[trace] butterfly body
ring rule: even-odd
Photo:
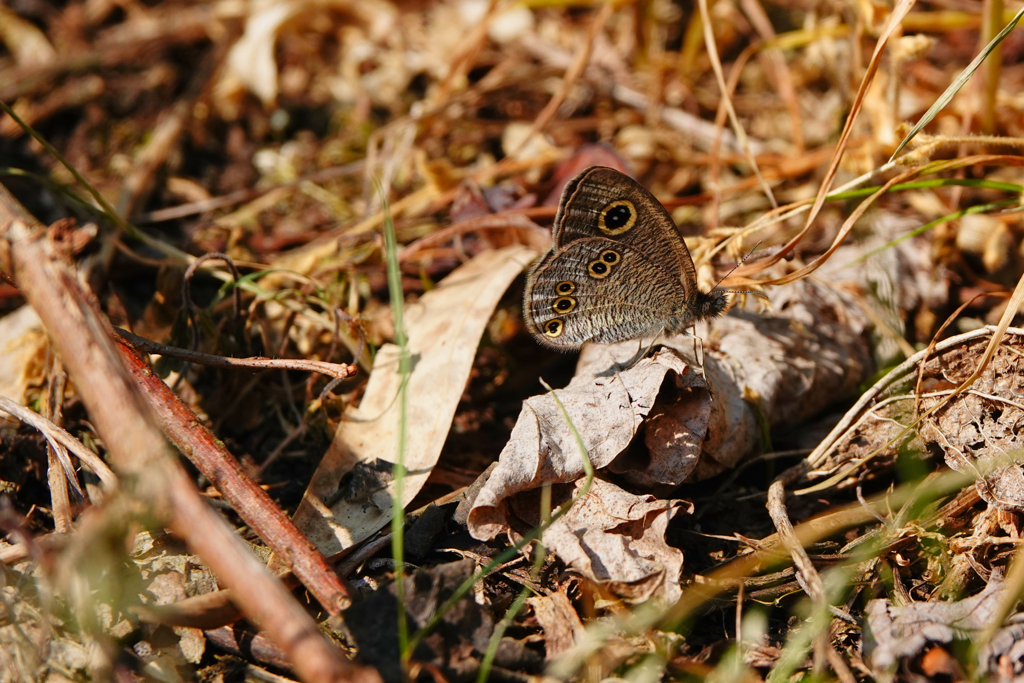
[[[583,171],[565,187],[553,225],[553,247],[531,268],[524,297],[524,316],[528,327],[541,344],[565,350],[576,349],[585,342],[611,343],[684,330],[698,320],[718,316],[725,308],[725,293],[720,291],[702,292],[697,285],[695,268],[688,251],[668,212],[644,187],[628,176],[610,168],[593,167]]]

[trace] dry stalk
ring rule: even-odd
[[[47,476],[51,497],[51,508],[53,513],[55,532],[66,533],[72,531],[73,521],[73,512],[68,489],[69,481],[80,494],[81,488],[74,470],[65,472],[60,463],[68,457],[66,450],[52,442],[48,442],[47,452],[48,456],[48,467]],[[46,398],[46,418],[57,426],[62,420],[63,403],[66,384],[66,375],[58,358],[51,357],[49,377]]]
[[[113,493],[118,487],[117,477],[101,458],[86,447],[72,435],[31,410],[5,397],[0,397],[0,410],[33,427],[42,433],[47,440],[51,447],[61,447],[77,456],[100,480],[106,492]],[[67,470],[59,467],[61,477],[65,477]]]
[[[810,559],[805,549],[797,538],[785,506],[784,495],[784,483],[780,480],[775,480],[768,490],[767,508],[783,545],[789,553],[797,569],[797,579],[801,587],[813,603],[817,612],[824,613],[828,606],[828,600],[823,581]],[[820,675],[827,655],[827,651],[831,646],[827,639],[828,635],[827,630],[822,630],[814,636],[814,671]]]

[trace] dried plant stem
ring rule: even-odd
[[[62,465],[68,458],[67,451],[52,442],[48,442],[47,452],[48,456],[48,468],[47,477],[51,495],[51,507],[54,519],[55,532],[66,533],[72,531],[73,513],[68,488],[69,482],[79,496],[83,493],[76,471],[72,468],[66,474]],[[51,356],[45,411],[48,420],[59,428],[63,418],[63,404],[67,381],[67,377],[62,364],[58,358]]]
[[[903,379],[922,364],[925,358],[933,353],[945,351],[950,348],[992,334],[995,328],[988,326],[940,342],[917,353],[889,372],[858,399],[857,403],[850,409],[828,435],[805,460],[813,468],[823,463],[832,448],[842,434],[848,431],[860,421],[860,414],[879,396],[890,387]],[[1017,335],[1024,335],[1024,329],[1008,328],[1007,332]]]
[[[740,0],[740,6],[764,43],[758,48],[762,51],[762,65],[767,77],[771,80],[786,107],[790,119],[791,141],[797,153],[802,154],[805,150],[805,143],[803,131],[804,123],[792,76],[782,50],[773,43],[778,37],[767,13],[759,0]]]
[[[522,240],[538,251],[546,250],[551,244],[550,231],[543,228],[522,213],[504,212],[474,217],[455,222],[415,241],[400,249],[398,253],[398,261],[405,262],[416,256],[420,251],[433,248],[450,242],[454,238],[472,232],[494,230],[504,232],[516,231]],[[553,216],[553,207],[543,207]]]
[[[967,158],[933,162],[907,171],[892,178],[857,206],[855,210],[847,217],[830,247],[820,256],[806,266],[780,277],[757,283],[763,285],[778,285],[787,284],[802,279],[824,264],[839,247],[852,230],[855,224],[878,199],[897,185],[907,182],[917,177],[960,169],[973,165],[998,164],[1009,166],[1024,166],[1024,158],[1007,155],[977,155]],[[756,264],[762,270],[781,258],[780,254],[794,247],[806,230],[806,228],[772,257]]]
[[[778,533],[779,538],[789,553],[797,569],[797,579],[804,591],[814,604],[816,613],[824,615],[828,613],[829,604],[824,582],[808,556],[807,552],[797,537],[786,510],[784,482],[778,478],[769,488],[767,507]],[[836,655],[828,638],[828,629],[824,628],[814,635],[814,670],[818,676],[822,671],[826,658],[841,680],[853,680],[852,676],[841,657]]]
[[[871,497],[864,502],[859,501],[842,506],[834,512],[802,522],[794,527],[795,539],[804,547],[847,529],[877,521],[876,515],[887,513],[896,507],[903,507],[907,502],[922,497],[922,492],[917,484],[908,484],[891,491]],[[780,535],[776,533],[760,541],[755,552],[736,559],[708,574],[704,586],[693,586],[694,598],[703,590],[709,599],[729,589],[739,578],[760,573],[789,557],[784,548]],[[935,498],[969,487],[974,477],[955,472],[948,472],[932,481],[925,492]],[[699,604],[684,593],[683,599],[673,608],[663,623],[671,624],[689,616]]]
[[[923,362],[935,349],[948,347],[985,334],[991,334],[989,341],[972,374],[958,386],[949,392],[946,399],[924,414],[919,416],[885,444],[867,455],[859,459],[828,479],[813,486],[796,492],[800,495],[817,491],[828,487],[846,477],[863,464],[894,443],[923,420],[941,409],[957,396],[968,391],[981,376],[1010,329],[1009,324],[1024,304],[1024,275],[1019,280],[1001,317],[998,325],[960,336],[924,350],[896,368],[876,384],[847,414],[849,419],[859,414],[870,401],[869,396],[873,397],[879,395],[883,389],[902,378],[910,369]],[[801,464],[791,468],[790,472],[801,471],[805,473],[822,461],[847,428],[848,420],[844,419],[815,450]],[[1013,334],[1023,334],[1022,330],[1013,329]]]
[[[708,0],[699,0],[698,5],[701,14],[705,45],[720,91],[723,105],[732,125],[734,133],[739,141],[750,165],[763,191],[774,209],[778,209],[778,204],[770,187],[761,175],[760,169],[743,128],[739,121],[732,103],[730,86],[727,84],[717,50],[713,27],[708,6]],[[716,135],[716,147],[720,138]]]
[[[232,192],[221,196],[187,203],[131,217],[134,224],[165,222],[220,209],[252,201],[261,196],[277,191],[297,188],[306,183],[319,183],[338,178],[354,175],[362,171],[364,164],[362,159],[347,164],[326,168],[309,174],[293,181],[265,187],[249,188]]]
[[[131,611],[144,621],[171,626],[205,629],[211,629],[234,623],[244,616],[232,600],[234,592],[229,589],[221,589],[211,592],[197,595],[164,605],[149,604],[133,607]]]
[[[99,456],[87,448],[75,437],[35,412],[5,397],[0,397],[0,409],[16,418],[40,431],[49,442],[63,447],[79,458],[100,480],[105,490],[111,493],[118,488],[118,480],[114,473]],[[60,476],[65,476],[63,471]]]
[[[897,147],[889,161],[895,159],[896,155],[942,110],[970,78],[985,59],[998,49],[1001,42],[1017,24],[1024,14],[1024,9],[1020,9],[1000,32],[992,37],[969,65],[965,67],[912,128]],[[997,17],[990,12],[986,16],[986,34],[989,30],[995,35],[995,29],[1002,18],[1002,13]],[[998,58],[995,70],[995,81],[989,81],[986,85],[991,88],[998,88]],[[984,133],[993,133],[991,129],[984,129]],[[989,106],[987,102],[984,106],[994,107],[994,102]],[[984,117],[987,112],[982,112]]]
[[[20,542],[0,548],[0,565],[12,565],[29,558],[37,560],[49,553],[56,553],[63,549],[71,538],[70,534],[57,532],[33,537],[26,537],[20,538]],[[10,535],[7,540],[14,540]]]
[[[512,159],[518,156],[529,143],[532,137],[539,132],[553,119],[559,108],[566,99],[576,83],[583,74],[592,54],[594,42],[598,34],[607,24],[616,6],[615,2],[605,2],[591,23],[580,48],[574,56],[572,62],[566,71],[559,89],[537,116],[523,139],[506,157],[503,161]]]
[[[868,89],[878,69],[884,48],[888,40],[899,27],[902,19],[913,5],[913,0],[898,0],[880,35],[840,136],[835,153],[808,214],[803,229],[768,259],[758,264],[760,269],[765,269],[777,263],[788,255],[810,230],[821,208],[828,197],[832,182],[837,172],[858,115],[863,106]]]
[[[209,507],[171,451],[148,406],[141,401],[114,348],[109,323],[96,312],[93,302],[44,237],[45,231],[4,188],[0,187],[0,233],[4,241],[5,267],[42,320],[108,450],[108,455],[131,488],[125,491],[184,540],[234,593],[241,609],[286,652],[297,674],[306,681],[379,680],[375,672],[352,665],[320,632],[317,625],[277,579],[259,562],[226,521]],[[113,504],[106,514],[118,514],[126,507]]]
[[[199,332],[195,318],[196,307],[191,296],[191,281],[197,270],[205,263],[211,260],[219,260],[223,261],[232,274],[231,289],[233,309],[233,321],[238,324],[241,305],[240,291],[237,285],[241,277],[237,267],[229,255],[217,252],[211,252],[198,257],[189,264],[182,279],[181,290],[181,297],[189,324],[191,346],[190,350],[195,351],[199,344]]]

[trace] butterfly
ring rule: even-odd
[[[577,349],[585,342],[611,343],[688,329],[697,321],[719,316],[726,308],[726,290],[702,291],[698,286],[695,267],[685,243],[669,213],[647,189],[627,175],[608,167],[590,167],[573,178],[564,188],[553,224],[553,247],[530,268],[524,296],[524,316],[528,329],[541,344],[563,350]]]

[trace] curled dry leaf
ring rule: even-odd
[[[928,645],[972,641],[998,616],[999,607],[1005,597],[1006,585],[1000,574],[994,574],[987,586],[977,595],[955,602],[921,602],[898,606],[886,599],[872,600],[867,604],[864,640],[865,654],[880,681],[892,680],[895,670],[901,662],[923,655]],[[1024,633],[1023,614],[1018,613],[1010,618],[1007,624],[977,653],[979,672],[1004,673],[1003,669],[1008,665],[1013,680],[1019,680],[1024,671]]]
[[[543,542],[548,549],[585,576],[626,601],[639,603],[655,598],[672,604],[682,595],[679,579],[683,561],[683,552],[666,544],[665,537],[668,523],[681,508],[692,513],[692,505],[682,500],[662,500],[650,495],[634,495],[603,479],[594,479],[591,489],[544,532]],[[535,490],[511,499],[508,513],[528,529],[540,525],[540,492]],[[585,483],[581,480],[570,487],[561,486],[553,492],[552,503],[557,505],[580,491]]]
[[[544,633],[546,659],[550,660],[571,649],[585,634],[584,626],[567,595],[560,590],[547,595],[540,595],[529,598],[527,602],[533,610],[534,614]]]
[[[511,282],[534,257],[536,253],[520,245],[483,252],[450,274],[405,312],[412,371],[407,381],[408,410],[406,420],[405,480],[403,506],[415,497],[437,462],[460,398],[468,381],[478,343],[496,306]],[[328,451],[317,470],[293,519],[324,555],[330,557],[381,528],[390,521],[394,483],[390,475],[398,450],[401,375],[398,368],[399,347],[387,344],[378,351],[361,405],[347,412]]]
[[[816,469],[809,476],[822,477],[845,471],[856,477],[869,460],[888,462],[901,450],[917,453],[941,452],[950,468],[977,477],[978,492],[987,503],[1005,509],[1024,510],[1024,472],[1018,460],[1013,462],[1010,455],[1021,446],[1018,424],[1024,416],[1024,380],[1020,367],[1024,353],[1024,330],[1011,328],[978,380],[967,390],[955,396],[954,391],[972,375],[990,341],[993,328],[986,328],[950,338],[938,344],[932,351],[920,351],[881,380],[854,407],[807,461]]]
[[[651,408],[669,373],[679,389],[694,387],[702,390],[708,402],[706,383],[673,352],[662,349],[652,357],[643,359],[625,370],[615,365],[606,366],[601,374],[578,374],[566,388],[555,392],[581,437],[589,458],[595,469],[605,468],[627,448]],[[547,483],[564,483],[578,480],[583,474],[583,459],[572,430],[550,393],[525,400],[520,416],[508,442],[499,457],[499,462],[476,497],[468,518],[468,526],[474,536],[483,540],[494,538],[507,527],[507,510],[503,502],[516,493],[538,488]]]
[[[871,326],[847,294],[808,279],[772,292],[771,301],[775,314],[735,311],[698,331],[704,340],[704,370],[710,389],[707,420],[698,417],[703,410],[694,391],[677,393],[663,390],[645,426],[644,437],[649,457],[639,460],[629,451],[609,466],[637,485],[673,484],[710,477],[734,466],[753,451],[761,441],[761,419],[776,433],[805,420],[836,400],[851,393],[873,369],[867,336]],[[611,346],[586,349],[581,357],[581,366],[598,366],[627,349]],[[678,336],[665,339],[662,344],[688,360],[694,355],[694,339]]]
[[[637,342],[586,346],[570,386],[556,392],[581,437],[595,468],[617,473],[636,486],[677,485],[685,480],[705,478],[733,466],[756,447],[761,437],[759,418],[776,428],[799,422],[855,388],[872,369],[865,332],[870,328],[845,295],[806,279],[772,295],[776,315],[734,313],[714,323],[706,339],[705,379],[683,358],[693,354],[694,339],[679,336],[665,339],[660,350],[628,367],[623,367],[638,350]],[[546,484],[578,480],[584,474],[579,448],[564,417],[549,394],[528,399],[499,462],[476,497],[468,517],[469,530],[476,538],[491,539],[515,523],[511,514],[519,507],[515,497]],[[591,566],[622,567],[630,548],[620,541],[600,542],[588,537],[586,546],[609,554],[563,553],[551,540],[549,529],[543,542],[578,570],[598,581],[609,581],[589,571]],[[642,424],[646,449],[629,447]],[[589,493],[588,500],[617,489],[603,484]],[[677,504],[661,500],[666,510]],[[642,564],[642,558],[634,557],[627,561]],[[679,589],[665,586],[669,596]]]

